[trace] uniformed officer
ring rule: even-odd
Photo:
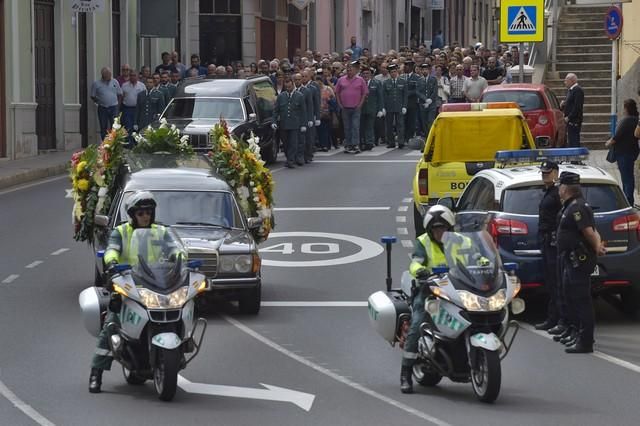
[[[285,148],[285,153],[287,160],[286,167],[290,168],[294,168],[294,161],[299,165],[304,165],[304,138],[300,134],[304,134],[307,130],[307,116],[306,103],[304,97],[300,92],[295,90],[294,82],[290,76],[284,77],[284,84],[285,90],[278,95],[274,109],[272,126],[274,130],[280,129],[280,136],[283,141]]]
[[[564,310],[562,308],[562,293],[558,284],[558,267],[557,262],[558,258],[555,238],[557,228],[558,214],[563,207],[558,192],[558,188],[555,184],[558,178],[559,170],[558,164],[549,160],[543,162],[540,167],[544,188],[544,195],[540,202],[539,207],[538,235],[542,254],[544,281],[549,297],[546,320],[534,327],[539,330],[550,330],[556,328],[553,334],[559,334],[564,332],[565,324]]]
[[[134,123],[134,130],[143,129],[156,120],[163,111],[166,105],[164,96],[155,86],[153,77],[146,77],[145,84],[146,90],[138,94]]]
[[[313,121],[312,126],[307,129],[305,140],[305,149],[304,160],[306,164],[312,161],[315,147],[317,140],[317,129],[320,125],[320,94],[318,86],[313,81],[314,75],[315,73],[310,69],[306,69],[301,73],[302,77],[302,83],[306,89],[311,93],[311,110]]]
[[[164,97],[164,101],[165,105],[168,104],[169,100],[170,100],[169,95],[169,91],[162,83],[161,76],[158,72],[153,74],[154,84],[155,88],[160,91],[163,95]]]
[[[562,283],[566,300],[568,321],[570,326],[574,328],[576,338],[565,342],[569,346],[564,350],[568,353],[589,353],[593,351],[595,321],[591,294],[590,275],[595,268],[598,255],[604,255],[606,251],[598,233],[595,228],[593,212],[582,196],[580,188],[580,176],[576,173],[564,171],[559,178],[559,195],[562,201],[563,205],[557,231],[557,243]]]
[[[394,125],[396,131],[398,147],[403,148],[405,143],[404,134],[404,115],[407,114],[407,106],[408,96],[406,80],[398,78],[398,66],[394,64],[388,66],[391,78],[383,82],[383,95],[384,109],[386,112],[386,132],[387,148],[395,148]]]
[[[161,82],[160,87],[165,89],[165,100],[167,104],[174,98],[177,87],[178,86],[171,83],[169,72],[163,71],[161,74]]]
[[[294,75],[293,80],[296,88],[295,90],[302,94],[305,102],[306,120],[305,126],[307,130],[300,137],[299,146],[302,146],[302,152],[298,153],[298,157],[302,156],[302,160],[301,165],[297,158],[296,163],[300,166],[310,162],[309,158],[307,156],[307,145],[309,142],[308,135],[314,125],[315,118],[314,117],[314,102],[313,89],[304,85],[302,73],[298,73]]]
[[[405,141],[415,136],[419,110],[418,97],[418,87],[420,83],[421,77],[414,72],[415,66],[415,62],[411,60],[405,62],[405,71],[406,73],[404,77],[407,83],[407,112],[405,118]]]
[[[423,126],[421,130],[424,134],[424,136],[428,136],[431,127],[435,119],[437,110],[438,88],[438,82],[436,78],[431,75],[431,64],[426,63],[421,65],[421,69],[422,75],[419,81],[418,88],[418,99],[420,110],[421,122]]]
[[[367,84],[368,88],[368,94],[363,104],[361,111],[361,121],[360,125],[361,129],[360,133],[362,136],[363,144],[362,151],[372,150],[375,142],[375,119],[383,117],[383,92],[381,83],[372,78],[372,72],[370,68],[365,66],[361,70],[361,75]]]

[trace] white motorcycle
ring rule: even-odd
[[[138,248],[139,255],[136,264],[116,264],[116,274],[111,277],[113,292],[121,297],[115,304],[108,290],[100,287],[89,287],[80,293],[79,300],[85,326],[89,333],[97,337],[101,329],[111,299],[111,308],[118,311],[119,322],[107,323],[108,342],[115,361],[122,365],[124,377],[129,384],[141,384],[152,378],[157,394],[161,400],[170,401],[176,393],[178,372],[189,364],[199,352],[207,325],[206,319],[194,318],[194,298],[200,293],[206,291],[208,285],[204,275],[196,271],[203,262],[196,260],[186,262],[186,252],[178,236],[169,228],[161,237],[155,229],[135,229],[131,239],[131,246]]]
[[[382,238],[387,247],[387,292],[380,291],[373,294],[368,298],[369,314],[373,326],[382,337],[394,346],[398,344],[402,349],[411,323],[411,305],[414,297],[425,297],[426,321],[421,324],[418,345],[418,358],[413,370],[414,381],[424,386],[436,386],[444,376],[455,382],[471,382],[477,398],[484,402],[494,402],[499,395],[501,383],[501,360],[508,354],[519,328],[518,323],[509,319],[511,313],[517,315],[525,310],[524,300],[517,298],[521,285],[515,274],[516,264],[502,265],[498,251],[489,234],[483,231],[465,233],[447,232],[443,238],[444,253],[449,267],[433,267],[431,276],[420,284],[428,289],[422,295],[408,271],[403,272],[400,289],[391,289],[390,266],[390,250],[395,237]]]

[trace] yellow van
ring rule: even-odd
[[[414,226],[417,236],[423,233],[422,219],[428,207],[435,204],[440,198],[449,197],[457,199],[473,176],[481,170],[494,167],[494,159],[497,151],[502,150],[535,149],[535,143],[524,116],[516,103],[499,103],[446,104],[436,119],[428,135],[423,153],[417,165],[413,182],[414,214]]]

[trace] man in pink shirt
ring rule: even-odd
[[[364,79],[357,75],[359,68],[359,61],[352,61],[347,68],[347,74],[339,78],[336,84],[335,89],[337,101],[341,109],[345,133],[345,153],[359,153],[359,131],[361,108],[368,94],[368,88]]]

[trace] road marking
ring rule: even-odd
[[[368,302],[364,301],[265,301],[261,302],[261,307],[368,307]]]
[[[65,175],[58,176],[53,178],[47,179],[33,183],[18,186],[14,188],[1,191],[0,192],[0,196],[3,195],[17,191],[30,188],[32,187],[41,185],[59,180],[68,178],[68,174],[63,174]]]
[[[595,357],[612,363],[616,365],[627,369],[640,374],[640,366],[616,357],[596,350],[591,355]],[[547,333],[543,331],[537,330],[532,326],[530,324],[520,323],[521,327],[537,335],[548,339],[553,341],[553,337]]]
[[[34,409],[19,398],[0,380],[0,395],[3,396],[17,408],[39,425],[42,426],[55,426],[55,424],[50,421],[43,416]]]
[[[411,157],[418,157],[422,156],[422,151],[418,150],[414,150],[416,151],[407,152],[409,153],[404,154],[404,156]]]
[[[68,199],[72,199],[73,197],[73,189],[65,189],[65,198]]]
[[[54,256],[57,256],[69,250],[68,248],[62,248],[60,249],[55,251],[50,254],[50,255]]]
[[[412,160],[318,160],[314,162],[321,163],[332,163],[336,164],[337,163],[349,164],[358,163],[416,163]]]
[[[315,395],[261,383],[266,389],[249,388],[232,386],[228,386],[199,383],[192,383],[179,374],[178,379],[178,384],[185,392],[192,393],[230,397],[285,402],[289,402],[294,404],[308,412],[311,408],[315,399]]]
[[[282,170],[286,168],[285,167],[282,167],[278,168],[271,170],[271,172],[272,174]]]
[[[314,157],[327,157],[335,155],[344,152],[343,149],[336,149],[326,152],[318,152],[314,153]]]
[[[413,241],[409,240],[401,240],[401,243],[404,248],[413,248],[414,244],[413,245]]]
[[[407,220],[406,216],[396,216],[395,220],[399,223],[406,223],[407,221]]]
[[[360,251],[354,254],[343,257],[331,259],[307,261],[282,261],[266,259],[262,259],[262,265],[284,267],[307,267],[330,266],[340,265],[362,261],[378,256],[384,252],[383,247],[377,243],[367,239],[355,236],[343,234],[315,232],[279,232],[269,234],[270,241],[274,238],[300,237],[321,238],[347,241],[360,247]]]
[[[397,233],[400,235],[408,235],[408,229],[406,228],[397,228]]]
[[[387,211],[391,209],[391,207],[281,207],[279,208],[274,208],[274,211],[280,211],[278,212],[287,211]]]
[[[441,426],[450,426],[448,423],[435,417],[379,393],[332,371],[304,358],[281,346],[234,319],[226,315],[222,315],[223,318],[240,330],[269,347],[294,360],[314,370],[335,380],[376,399],[436,425]]]
[[[402,202],[405,203],[411,203],[413,200],[413,198],[403,198]]]
[[[32,269],[38,266],[43,263],[45,262],[38,260],[37,260],[25,266],[25,268],[30,269]]]
[[[12,274],[5,278],[2,282],[2,284],[9,284],[14,281],[18,278],[19,278],[19,275],[15,274]]]
[[[359,157],[374,157],[383,155],[395,150],[395,148],[389,148],[383,147],[381,148],[376,148],[372,149],[374,150],[361,152],[362,153],[356,155]]]
[[[410,206],[398,206],[397,211],[400,212],[407,212],[409,207]]]

